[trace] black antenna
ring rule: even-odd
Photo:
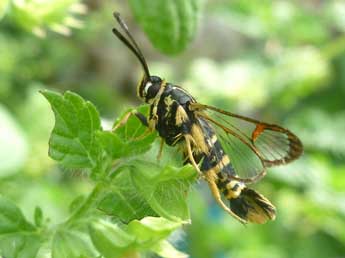
[[[129,40],[122,35],[116,28],[113,28],[112,31],[136,56],[142,65],[146,76],[149,80],[150,76],[148,66],[144,57],[140,49],[131,35],[126,24],[122,19],[120,16],[120,13],[116,12],[114,12],[114,16],[121,27],[125,32],[129,39]]]

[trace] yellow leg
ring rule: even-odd
[[[116,125],[112,128],[112,132],[114,132],[119,128],[125,125],[130,117],[130,116],[134,114],[132,112],[128,112]]]
[[[122,119],[112,128],[112,132],[114,132],[119,128],[123,126],[127,123],[129,118],[133,115],[134,115],[141,121],[144,126],[148,126],[141,120],[144,119],[137,115],[136,111],[131,111],[127,113],[126,113]],[[155,130],[153,129],[155,128],[148,127],[143,134],[137,137],[133,138],[132,139],[132,140],[137,141],[141,140],[146,137]]]
[[[212,175],[206,175],[206,179],[207,181],[212,194],[218,204],[228,213],[233,217],[242,223],[246,225],[247,221],[241,218],[231,211],[228,206],[225,205],[221,198],[220,193],[217,186],[212,177]]]
[[[141,140],[148,136],[148,135],[152,133],[152,132],[149,128],[147,129],[146,129],[144,133],[137,137],[132,138],[132,140],[137,141]]]
[[[193,166],[197,171],[200,177],[203,178],[204,178],[204,175],[200,170],[194,159],[192,152],[191,145],[190,137],[192,136],[188,135],[184,135],[185,139],[187,150],[188,157],[191,162]]]

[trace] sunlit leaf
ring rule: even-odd
[[[150,144],[153,142],[157,135],[152,134],[140,140],[136,140],[128,139],[119,136],[119,135],[109,131],[102,131],[97,134],[97,138],[105,150],[111,157],[112,159],[116,159],[128,157],[137,155],[145,152],[150,149]]]
[[[130,168],[117,173],[112,182],[112,186],[107,194],[101,202],[98,208],[108,214],[118,217],[124,222],[128,222],[133,219],[140,219],[146,216],[162,216],[171,220],[179,220],[190,221],[189,209],[187,203],[187,196],[191,185],[195,178],[195,170],[189,165],[182,168],[178,168],[170,166],[161,167],[159,165],[142,160],[134,160],[126,163],[125,167]]]
[[[134,219],[141,219],[147,216],[158,216],[158,214],[151,208],[149,203],[140,192],[136,186],[133,182],[129,170],[123,170],[116,175],[112,181],[112,185],[108,192],[101,201],[98,207],[101,211],[105,212],[107,215],[111,215],[119,218],[122,222],[127,223]]]
[[[129,226],[121,228],[117,225],[103,220],[99,220],[93,223],[90,228],[91,239],[96,247],[105,258],[111,258],[122,257],[125,255],[133,255],[142,249],[146,249],[164,253],[164,248],[166,253],[173,253],[173,248],[167,245],[161,246],[155,245],[164,239],[176,229],[181,226],[181,222],[175,222],[162,218],[150,217],[146,217],[140,220],[134,220],[127,225]],[[179,252],[175,250],[175,254],[180,254]]]
[[[135,236],[132,235],[119,228],[118,226],[106,221],[100,220],[93,223],[90,227],[90,235],[93,243],[99,252],[106,258],[111,258],[122,257],[124,253],[128,252],[128,251],[132,250],[135,244]]]
[[[50,103],[55,115],[55,125],[50,138],[49,147],[49,156],[58,161],[65,166],[71,168],[95,168],[99,159],[100,151],[99,143],[95,139],[95,132],[101,129],[99,115],[95,107],[91,103],[84,100],[75,93],[67,92],[63,95],[49,91],[42,91],[42,93]]]
[[[195,177],[195,171],[190,165],[180,168],[173,167],[171,166],[161,167],[156,164],[140,160],[138,161],[134,161],[130,166],[132,180],[139,192],[150,205],[153,210],[161,216],[173,220],[183,220],[188,221],[190,218],[189,209],[186,200],[189,189]]]
[[[176,222],[168,220],[164,218],[150,217],[146,217],[140,220],[133,220],[128,226],[128,232],[132,235],[136,237],[136,242],[140,245],[146,246],[150,246],[167,237],[173,231],[181,226],[182,222]]]
[[[78,258],[83,257],[94,258],[98,257],[98,253],[94,248],[88,235],[84,233],[70,230],[58,230],[55,234],[53,239],[52,248],[52,258]]]
[[[179,251],[172,246],[168,241],[167,241],[164,240],[159,242],[151,249],[161,257],[166,258],[187,258],[188,256],[188,255],[184,253]]]

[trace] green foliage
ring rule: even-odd
[[[125,126],[118,128],[116,135],[108,131],[103,131],[98,133],[97,138],[100,143],[107,153],[109,155],[114,159],[121,157],[129,157],[137,155],[144,153],[150,149],[150,144],[152,144],[156,137],[156,133],[152,133],[146,136],[148,137],[141,137],[147,133],[147,129],[144,125],[139,125],[137,119],[133,117],[130,117],[127,122]],[[138,111],[145,113],[147,112],[147,107],[143,106],[138,108]],[[120,116],[115,124],[119,121],[124,118]],[[133,110],[126,110],[127,113]]]
[[[75,1],[1,0],[0,5],[0,180],[0,229],[12,231],[0,234],[0,256],[8,258],[19,257],[91,257],[110,256],[113,248],[124,251],[123,256],[162,257],[186,257],[173,246],[193,257],[203,258],[214,257],[335,258],[345,254],[345,217],[344,199],[345,179],[344,103],[345,95],[345,5],[343,1],[263,1],[259,0],[207,1],[179,1],[115,1]],[[110,131],[111,123],[129,107],[138,106],[135,91],[141,68],[130,52],[111,34],[111,27],[116,26],[112,11],[120,11],[145,56],[151,72],[185,88],[200,102],[269,122],[278,123],[292,130],[302,139],[305,147],[305,156],[290,165],[268,170],[268,176],[255,186],[277,206],[277,220],[267,224],[242,226],[217,207],[204,183],[195,184],[195,174],[189,166],[181,167],[180,151],[165,146],[160,162],[156,158],[159,146],[156,133],[141,137],[146,130],[134,116],[114,133]],[[163,58],[150,48],[138,27],[142,28],[150,41],[161,52],[170,54],[183,53],[177,58]],[[55,112],[63,112],[53,130],[54,115],[49,106],[50,101]],[[174,226],[155,231],[154,223]],[[61,92],[72,90],[64,95],[45,90],[53,88]],[[74,27],[81,28],[66,38],[60,35],[69,35]],[[51,156],[62,161],[53,160],[46,155],[49,147]],[[192,49],[188,46],[199,31]],[[147,115],[147,106],[137,108]],[[52,128],[52,146],[47,145]],[[37,92],[43,91],[49,102]],[[67,138],[59,138],[60,129]],[[186,193],[192,199],[187,206]],[[196,189],[189,194],[192,183]],[[101,120],[102,126],[93,127]]]
[[[222,11],[230,20],[232,25],[235,25],[237,30],[241,31],[255,37],[265,38],[269,37],[276,38],[283,38],[286,43],[293,44],[297,44],[303,42],[319,43],[326,39],[329,35],[327,29],[326,30],[327,23],[322,23],[318,21],[318,17],[308,8],[301,8],[297,2],[289,1],[274,1],[270,0],[266,1],[255,0],[249,2],[241,0],[236,0],[220,6],[227,12]]]
[[[93,246],[88,236],[88,235],[82,233],[77,231],[69,230],[60,230],[55,233],[53,240],[52,247],[52,258],[60,258],[69,257],[73,258],[88,257],[92,258],[93,257],[98,257],[98,254],[96,250]]]
[[[37,228],[28,222],[24,217],[22,213],[18,207],[13,203],[9,200],[2,196],[0,196],[0,255],[7,257],[29,258],[35,256],[40,246],[40,236],[37,231]]]
[[[122,229],[117,225],[101,220],[94,222],[90,227],[91,237],[94,244],[97,248],[104,256],[106,258],[127,257],[127,256],[131,257],[135,252],[143,250],[150,250],[163,254],[162,257],[171,258],[177,253],[180,253],[166,244],[163,252],[157,249],[157,245],[163,245],[164,239],[174,230],[180,227],[180,223],[167,220],[162,218],[147,217],[141,220],[133,220],[126,227]]]
[[[123,222],[127,223],[137,218],[138,219],[142,218],[146,216],[157,216],[157,213],[151,208],[149,204],[144,197],[138,190],[134,184],[131,175],[132,174],[128,171],[123,171],[114,177],[113,181],[112,186],[106,194],[99,204],[98,208],[107,214],[117,216]],[[129,198],[130,202],[127,202]]]
[[[148,162],[143,159],[138,159],[131,161],[127,161],[124,166],[130,168],[113,177],[111,190],[101,202],[99,208],[109,214],[115,215],[119,216],[121,220],[127,222],[135,218],[141,218],[147,215],[158,215],[176,221],[182,220],[189,221],[189,210],[185,201],[186,194],[195,176],[194,170],[189,165],[181,169],[171,166],[159,166],[152,162]]]
[[[101,130],[99,113],[93,105],[76,94],[68,91],[63,95],[50,91],[45,90],[41,92],[49,102],[55,115],[55,123],[49,143],[49,155],[66,168],[87,168],[92,170],[93,179],[96,185],[87,198],[78,197],[72,203],[72,212],[67,220],[51,228],[45,224],[43,211],[37,206],[34,212],[34,219],[36,227],[27,222],[18,208],[4,198],[0,199],[1,212],[0,233],[4,235],[0,243],[6,245],[11,241],[20,241],[19,249],[2,248],[4,256],[14,257],[14,253],[25,252],[32,256],[45,241],[51,241],[51,253],[53,258],[66,257],[99,257],[100,253],[103,257],[125,257],[130,253],[151,251],[160,253],[164,257],[171,257],[175,254],[183,255],[177,251],[169,244],[165,242],[165,238],[174,230],[190,220],[186,199],[190,184],[195,180],[195,173],[191,166],[187,166],[180,168],[175,167],[171,160],[158,165],[153,161],[152,152],[148,154],[157,134],[142,135],[145,131],[139,120],[132,116],[125,125],[114,132]],[[108,217],[113,217],[122,222],[115,223],[110,221]],[[147,106],[137,109],[143,112],[147,112]],[[85,225],[85,221],[90,222]]]
[[[50,140],[49,149],[49,155],[54,159],[59,161],[63,165],[70,168],[92,168],[96,167],[100,158],[99,144],[95,139],[95,135],[96,131],[100,130],[100,121],[98,113],[95,107],[90,102],[86,102],[79,96],[70,92],[66,92],[63,97],[60,95],[53,92],[45,91],[41,93],[45,96],[52,106],[55,115],[56,121]]]
[[[99,221],[91,225],[90,229],[92,240],[97,249],[103,254],[105,258],[112,257],[119,257],[124,256],[125,258],[125,253],[128,252],[133,251],[134,248],[135,238],[121,229],[116,225],[103,221]]]
[[[133,177],[132,178],[134,185],[143,196],[153,210],[159,215],[172,220],[181,220],[189,221],[189,210],[186,202],[184,201],[190,185],[195,177],[195,170],[190,166],[186,166],[182,168],[178,168],[170,166],[160,167],[151,162],[138,161],[138,162],[133,163],[131,168]],[[144,172],[140,174],[136,171],[141,171]],[[174,195],[174,199],[170,197]]]
[[[155,1],[147,0],[130,0],[129,2],[136,19],[146,33],[153,45],[162,52],[168,54],[176,54],[184,50],[196,34],[198,24],[204,0],[179,0],[175,1],[153,0]]]

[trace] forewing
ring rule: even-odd
[[[190,108],[195,111],[196,116],[202,117],[213,124],[215,128],[218,137],[224,150],[228,153],[230,159],[240,180],[245,181],[254,181],[259,179],[266,173],[264,168],[288,163],[298,158],[303,153],[303,147],[301,141],[290,131],[277,125],[265,123],[249,118],[230,113],[211,106],[202,105],[197,103],[191,103]]]

